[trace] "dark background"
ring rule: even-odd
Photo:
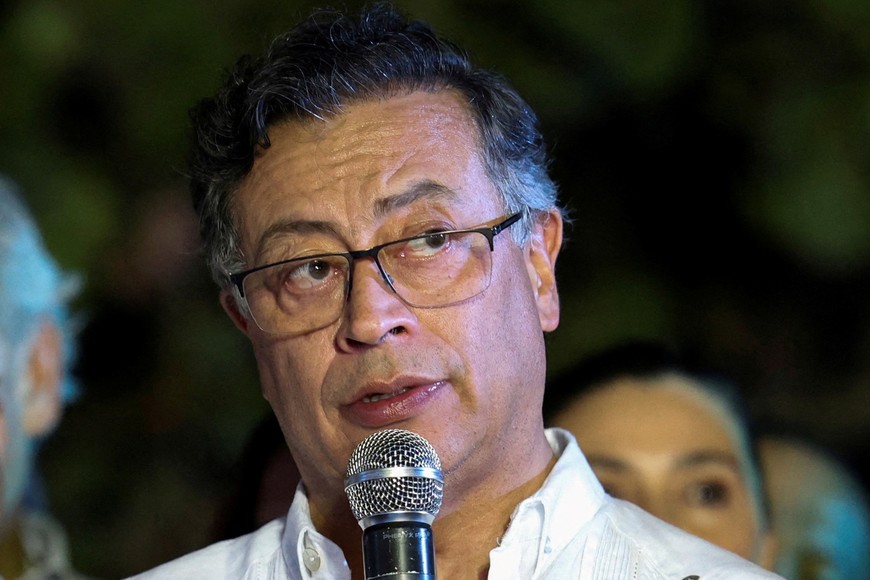
[[[510,77],[540,115],[554,155],[553,171],[574,221],[558,271],[564,308],[561,328],[549,338],[553,374],[585,354],[629,337],[659,338],[691,346],[709,363],[729,370],[741,382],[762,425],[796,429],[830,447],[867,481],[870,416],[870,31],[870,4],[862,0],[644,0],[408,1],[400,4],[465,46],[477,61]],[[23,185],[50,247],[65,268],[82,272],[86,286],[77,306],[84,318],[78,373],[83,390],[41,456],[52,508],[70,532],[74,561],[83,572],[109,578],[135,573],[208,543],[219,501],[233,486],[233,465],[251,428],[266,411],[247,342],[224,317],[202,261],[183,176],[187,108],[216,88],[221,72],[242,53],[258,51],[306,11],[311,2],[178,0],[21,0],[3,3],[0,15],[0,170]]]

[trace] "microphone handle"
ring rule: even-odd
[[[402,521],[371,525],[363,531],[363,556],[366,580],[436,580],[434,549],[432,530],[428,524],[409,521]]]

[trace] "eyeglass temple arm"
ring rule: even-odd
[[[508,218],[504,221],[492,227],[491,230],[493,236],[497,235],[507,228],[515,223],[522,217],[522,213],[518,212]]]

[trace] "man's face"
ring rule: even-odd
[[[239,316],[230,293],[222,292],[223,305],[254,345],[264,395],[275,411],[314,502],[341,494],[347,461],[354,447],[368,434],[387,427],[409,429],[426,437],[438,451],[447,474],[445,501],[492,476],[496,458],[522,457],[522,450],[534,436],[542,437],[541,404],[545,373],[543,334],[558,323],[558,303],[552,269],[561,239],[561,219],[555,214],[537,224],[529,248],[519,248],[507,232],[495,237],[491,286],[481,294],[458,304],[436,308],[411,308],[388,288],[370,259],[359,261],[353,269],[353,286],[340,318],[328,326],[292,336],[270,335]],[[248,268],[291,257],[361,249],[430,231],[492,226],[507,213],[482,164],[472,122],[454,92],[418,93],[347,106],[342,114],[324,122],[283,124],[270,130],[271,147],[263,151],[235,196],[233,210]]]

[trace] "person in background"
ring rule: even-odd
[[[503,78],[472,65],[464,53],[421,22],[409,20],[388,5],[377,4],[354,16],[332,11],[319,12],[276,39],[265,54],[240,60],[216,95],[194,109],[191,187],[210,266],[225,313],[253,345],[263,393],[275,414],[302,479],[287,516],[239,538],[215,544],[142,574],[141,578],[349,579],[363,572],[362,534],[348,504],[344,483],[349,457],[364,438],[389,427],[414,431],[428,440],[440,456],[444,478],[443,502],[432,526],[437,572],[442,579],[489,578],[750,578],[771,576],[756,566],[605,495],[570,433],[544,428],[541,410],[546,375],[545,334],[558,326],[559,304],[554,265],[562,243],[562,214],[548,170],[547,150],[532,109]]]
[[[766,434],[759,438],[760,456],[779,547],[774,570],[788,579],[805,580],[870,579],[870,507],[866,490],[845,465],[833,455],[814,444],[793,436]]]
[[[67,541],[61,526],[48,514],[35,466],[39,444],[57,427],[64,406],[77,391],[71,371],[74,356],[74,325],[69,317],[68,304],[77,289],[76,279],[63,273],[44,247],[37,227],[12,183],[0,177],[0,495],[0,577],[34,579],[77,577],[68,558]]]
[[[548,424],[572,431],[603,486],[612,496],[633,502],[655,516],[767,568],[772,568],[776,545],[768,521],[766,501],[748,416],[738,391],[723,377],[695,367],[666,346],[652,342],[627,342],[587,358],[550,382],[545,403]]]

